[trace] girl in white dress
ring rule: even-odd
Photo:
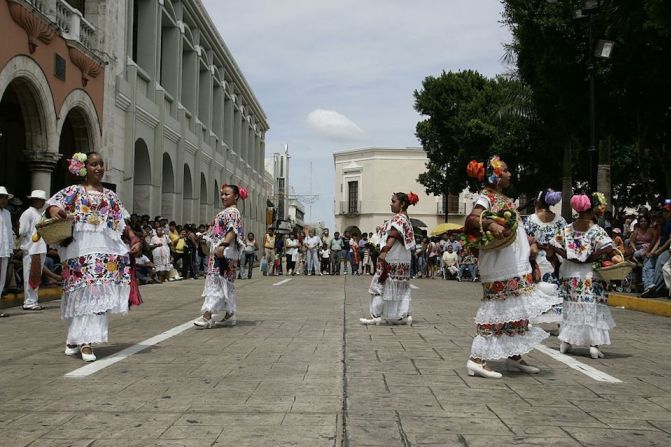
[[[170,241],[168,236],[164,234],[162,228],[158,227],[156,230],[156,235],[152,237],[151,242],[153,262],[156,270],[161,278],[162,283],[166,278],[171,269],[170,248]]]
[[[413,229],[407,213],[408,206],[418,203],[418,196],[411,192],[407,194],[399,192],[392,195],[390,207],[394,215],[390,220],[386,222],[380,234],[380,253],[378,260],[376,272],[372,279],[369,289],[371,296],[369,317],[360,319],[361,324],[373,324],[378,325],[384,320],[393,324],[412,324],[411,307],[411,291],[410,284],[412,252],[415,247],[415,239]]]
[[[203,294],[204,302],[201,309],[202,316],[194,321],[194,325],[198,328],[205,329],[213,327],[217,323],[233,326],[237,323],[236,311],[237,307],[237,295],[234,282],[239,261],[239,254],[244,246],[244,234],[241,216],[237,206],[238,199],[246,199],[248,195],[246,190],[235,185],[224,184],[221,188],[221,198],[225,208],[215,216],[214,220],[204,238],[209,249],[209,255],[207,272]],[[224,310],[225,317],[220,321],[215,321],[212,315]]]
[[[468,374],[491,378],[502,378],[501,373],[492,370],[485,361],[505,358],[507,369],[532,374],[540,372],[539,368],[527,364],[521,357],[549,335],[539,327],[529,327],[529,320],[539,316],[553,305],[561,302],[555,286],[545,283],[534,284],[530,262],[530,247],[524,229],[519,224],[515,241],[502,249],[480,250],[479,264],[480,276],[484,293],[475,319],[477,334],[472,344],[470,357],[467,363]],[[481,229],[480,214],[487,209],[496,212],[507,210],[517,213],[516,204],[501,192],[510,185],[511,174],[506,164],[496,155],[488,160],[487,165],[473,161],[469,165],[467,173],[485,185],[474,207],[465,224],[467,232],[484,230],[492,233],[495,238],[507,237],[510,230],[491,219],[483,219]]]
[[[578,219],[557,233],[550,243],[551,249],[564,258],[559,271],[560,293],[563,299],[562,323],[558,338],[561,340],[560,351],[564,353],[569,352],[573,345],[590,346],[590,357],[603,359],[604,355],[598,346],[610,344],[609,332],[615,325],[608,304],[607,284],[593,267],[593,263],[605,258],[610,259],[610,254],[614,250],[612,241],[604,229],[594,223],[595,211],[605,208],[605,197],[599,193],[595,193],[590,196],[584,195],[576,195],[571,198],[571,207],[580,214]]]
[[[567,224],[564,218],[550,210],[550,206],[557,204],[561,199],[561,192],[555,191],[548,189],[539,192],[535,201],[535,212],[526,218],[524,224],[524,228],[528,236],[532,238],[532,242],[536,244],[538,250],[532,250],[532,258],[535,251],[535,261],[538,267],[539,278],[534,278],[539,281],[558,285],[558,279],[555,273],[555,267],[547,258],[546,248],[551,239],[556,235],[558,231],[565,227]],[[553,308],[533,321],[533,323],[561,323],[561,303],[552,307]]]
[[[80,353],[84,361],[97,360],[92,348],[93,343],[108,342],[108,315],[128,312],[130,287],[130,267],[129,250],[122,236],[131,241],[131,256],[140,252],[142,242],[134,234],[125,221],[129,214],[115,193],[101,185],[105,170],[102,158],[97,152],[86,154],[76,153],[69,162],[69,172],[85,177],[83,184],[70,186],[58,192],[47,201],[46,215],[54,219],[66,218],[67,213],[74,213],[73,237],[59,246],[59,254],[62,261],[63,291],[61,305],[61,317],[69,324],[65,352],[66,356]]]

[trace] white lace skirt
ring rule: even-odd
[[[66,320],[69,325],[66,343],[70,345],[80,345],[90,343],[103,343],[108,341],[108,316],[106,312],[99,314],[92,314],[75,316]]]
[[[369,288],[369,293],[371,294],[370,311],[371,316],[380,317],[389,320],[396,320],[401,319],[411,314],[411,291],[409,277],[410,279],[410,262],[401,262],[389,262],[389,269],[388,276],[384,283],[379,282],[382,267],[379,264],[377,270],[371,281]]]
[[[233,281],[222,276],[217,272],[209,272],[206,277],[204,289],[202,295],[204,298],[204,302],[201,308],[201,313],[210,312],[213,314],[219,313],[223,310],[227,313],[232,314],[236,312],[237,302],[237,293]]]
[[[610,339],[609,334],[610,330],[616,326],[609,308],[604,304],[580,302],[573,302],[565,301],[563,307],[563,319],[558,338],[562,341],[575,345],[582,346],[591,346],[610,345]]]

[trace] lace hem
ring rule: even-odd
[[[128,303],[130,292],[130,286],[125,284],[124,285],[110,284],[93,284],[66,292],[63,292],[61,306],[61,318],[65,320],[78,316],[97,314],[108,312],[114,314],[120,313],[125,314],[128,310]]]
[[[567,302],[563,303],[563,315],[562,324],[566,325],[582,327],[582,326],[589,327],[600,330],[609,330],[616,326],[610,310],[607,305],[594,303],[578,302]]]
[[[223,310],[228,313],[235,313],[237,306],[237,295],[235,287],[233,283],[217,274],[208,274],[206,278],[204,289],[202,294],[204,301],[200,311],[203,312],[219,313]]]
[[[558,338],[562,341],[579,346],[588,346],[593,345],[598,346],[611,344],[608,329],[601,329],[589,326],[572,324],[563,324],[560,329],[560,332]]]
[[[538,317],[531,319],[531,323],[535,324],[554,323],[558,324],[562,322],[562,305],[554,305],[550,310],[545,312]]]
[[[371,297],[370,307],[370,315],[377,316],[387,320],[399,320],[411,314],[411,300],[409,296],[406,298],[399,300],[384,300],[380,295],[375,295]]]
[[[106,236],[113,240],[118,241],[122,240],[123,232],[125,228],[125,222],[122,218],[119,222],[117,229],[110,228],[107,224],[107,221],[104,221],[99,224],[95,225],[89,223],[85,221],[83,222],[78,222],[74,223],[73,228],[74,232],[85,232],[102,233]]]
[[[76,316],[68,320],[69,324],[68,333],[66,343],[72,345],[79,345],[89,343],[104,343],[108,341],[108,318],[106,313],[95,314]]]
[[[492,360],[503,359],[518,355],[522,355],[527,353],[549,336],[549,334],[540,328],[532,326],[526,334],[509,336],[508,335],[494,336],[486,336],[478,335],[474,338],[471,349],[471,357],[486,360]]]
[[[541,316],[544,312],[548,311],[555,305],[562,303],[562,299],[558,294],[557,287],[548,283],[537,283],[529,292],[503,300],[482,300],[475,318],[476,324],[490,324],[503,323],[522,320],[533,320]]]
[[[380,274],[376,272],[371,281],[369,288],[369,293],[372,295],[380,295],[384,301],[394,301],[409,300],[411,295],[410,281],[406,280],[399,280],[388,277],[384,284],[378,281]]]

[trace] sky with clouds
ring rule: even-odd
[[[510,31],[500,23],[502,6],[498,0],[423,0],[412,2],[405,0],[260,0],[234,1],[202,0],[205,6],[264,110],[271,128],[266,137],[266,156],[282,151],[285,143],[289,145],[291,160],[290,183],[297,194],[316,194],[320,197],[311,207],[306,204],[306,221],[322,220],[332,227],[334,222],[335,179],[332,152],[371,146],[397,147],[420,146],[414,134],[420,116],[413,109],[413,91],[420,88],[422,80],[429,75],[438,75],[443,71],[473,69],[491,77],[507,70],[502,61],[503,43],[510,41]]]

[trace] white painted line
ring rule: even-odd
[[[146,349],[161,342],[179,334],[190,328],[194,328],[193,320],[182,324],[130,347],[77,369],[65,374],[65,378],[79,378],[91,375],[105,368],[125,359],[130,356]]]
[[[593,367],[583,363],[570,356],[561,353],[544,345],[540,344],[535,347],[535,349],[547,355],[560,362],[565,364],[571,368],[576,370],[599,382],[616,383],[622,383],[622,381]]]
[[[413,284],[411,284],[410,287],[412,289],[419,289],[419,287]]]
[[[287,278],[289,279],[285,279],[276,283],[272,284],[274,286],[278,286],[286,283],[292,280],[291,278]]]

